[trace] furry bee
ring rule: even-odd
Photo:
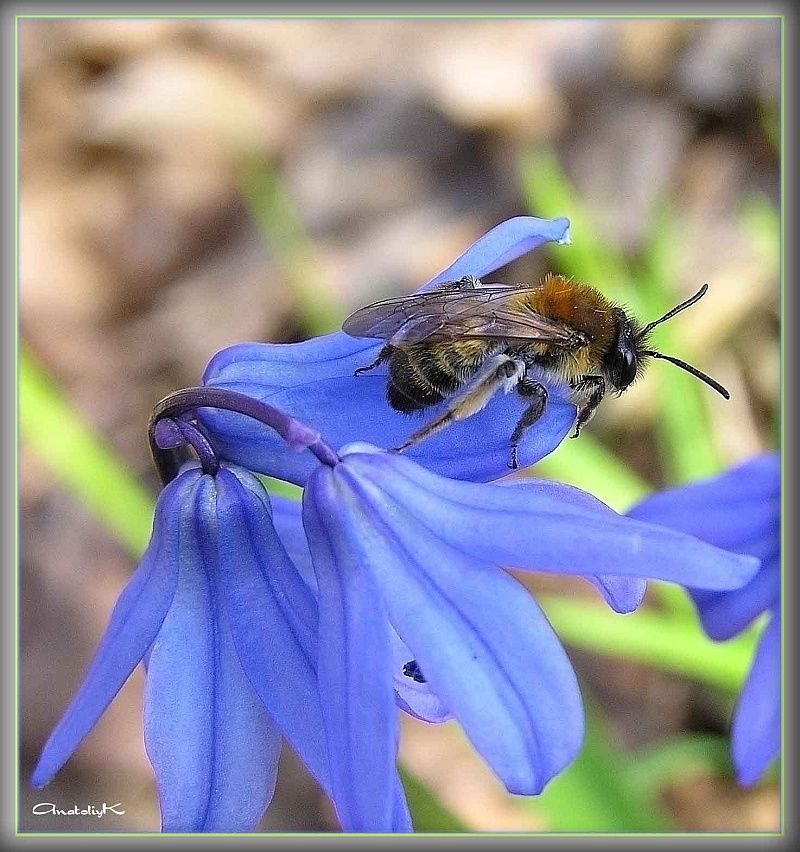
[[[544,414],[548,390],[534,375],[549,376],[569,386],[577,411],[573,437],[577,437],[609,389],[620,394],[640,375],[649,357],[667,360],[703,381],[728,400],[729,392],[709,376],[678,358],[655,351],[647,345],[651,330],[697,302],[706,293],[708,285],[658,319],[643,326],[593,288],[560,275],[548,274],[537,286],[485,284],[470,275],[426,292],[381,301],[356,311],[342,325],[348,336],[386,340],[375,361],[355,371],[358,376],[388,361],[387,400],[399,412],[414,413],[448,400],[446,411],[412,434],[397,450],[406,450],[455,421],[462,420],[483,409],[496,392],[514,390],[529,402],[511,435],[510,468],[518,468],[517,449],[526,431]]]

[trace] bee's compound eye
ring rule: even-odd
[[[620,389],[626,388],[633,382],[636,377],[637,367],[636,355],[632,349],[625,348],[618,351],[616,370],[615,385]]]
[[[635,370],[636,362],[635,356],[632,350],[626,350],[623,354],[624,363],[626,371]]]

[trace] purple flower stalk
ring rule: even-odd
[[[629,513],[631,517],[673,528],[730,551],[757,557],[761,562],[761,568],[748,584],[733,591],[691,590],[704,629],[712,639],[724,641],[743,631],[758,617],[766,614],[767,624],[761,638],[748,676],[738,700],[732,720],[732,757],[738,780],[744,786],[754,785],[780,753],[781,718],[780,515],[780,458],[776,453],[758,457],[715,478],[659,493],[645,500]]]
[[[420,424],[419,420],[394,411],[386,401],[386,365],[364,375],[354,376],[355,369],[371,364],[383,344],[379,341],[357,340],[340,332],[296,344],[240,343],[214,355],[203,376],[205,385],[234,390],[276,406],[320,431],[336,447],[361,439],[382,447],[399,446]],[[509,437],[526,404],[516,393],[496,396],[484,410],[409,449],[408,456],[427,468],[453,478],[486,481],[508,473]],[[477,240],[459,258],[420,289],[427,289],[470,275],[481,278],[547,242],[569,243],[569,221],[564,218],[548,220],[523,215],[504,221]],[[206,410],[199,416],[214,438],[215,447],[221,455],[247,468],[303,485],[315,464],[308,454],[286,454],[275,436],[265,436],[256,423],[226,413]],[[519,446],[520,466],[528,466],[553,451],[569,432],[577,412],[562,388],[543,379],[550,392],[545,413]],[[426,412],[432,418],[442,410],[442,405]]]

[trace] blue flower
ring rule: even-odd
[[[327,792],[331,787],[317,681],[317,604],[286,553],[273,527],[269,497],[258,479],[244,470],[223,463],[211,476],[196,462],[187,462],[159,496],[150,546],[115,607],[109,625],[81,687],[46,744],[31,781],[37,787],[48,783],[82,741],[140,661],[147,663],[144,714],[145,745],[156,776],[164,832],[252,831],[273,795],[282,733]],[[395,767],[387,767],[393,788],[392,803],[384,822],[349,824],[343,816],[344,830],[409,831],[410,820]]]
[[[360,442],[334,452],[313,429],[257,399],[222,388],[208,387],[178,390],[156,406],[150,424],[151,448],[165,487],[159,498],[150,546],[114,610],[109,627],[78,693],[46,744],[32,780],[36,786],[48,783],[96,722],[140,660],[146,663],[145,744],[156,774],[164,831],[252,830],[272,796],[281,734],[285,736],[330,796],[345,831],[405,831],[412,826],[395,765],[398,741],[397,707],[429,722],[456,717],[474,746],[512,793],[535,794],[576,756],[582,737],[582,706],[575,676],[564,652],[533,598],[501,566],[581,575],[595,583],[612,606],[626,612],[639,604],[648,575],[716,592],[739,587],[751,579],[759,563],[667,529],[620,516],[577,489],[539,481],[484,485],[448,480],[407,459]],[[220,459],[197,414],[212,407],[257,420],[281,436],[285,453],[307,451],[313,459],[301,506],[304,539],[285,503],[275,514],[263,486],[251,473]],[[199,461],[181,463],[191,446]],[[299,559],[293,564],[280,536]]]
[[[385,447],[399,446],[420,423],[391,409],[385,399],[386,377],[385,366],[356,378],[353,371],[374,361],[381,342],[354,339],[340,332],[300,343],[284,345],[249,343],[235,345],[216,354],[208,365],[203,378],[205,385],[231,389],[274,405],[322,432],[334,447],[361,439]],[[483,481],[508,473],[509,435],[527,403],[514,393],[498,397],[483,411],[408,450],[409,456],[428,468],[453,478]],[[569,242],[568,219],[545,220],[532,217],[515,217],[500,224],[479,239],[454,262],[425,285],[424,290],[469,274],[482,277],[547,242]],[[314,466],[308,455],[285,454],[276,438],[263,435],[257,425],[226,413],[207,410],[201,413],[201,421],[214,436],[214,444],[220,455],[250,469],[300,484],[304,483]],[[559,386],[551,387],[546,412],[520,445],[520,465],[529,465],[551,452],[565,438],[575,418],[575,408]],[[432,418],[441,408],[430,409]]]
[[[645,500],[629,513],[631,517],[680,530],[729,551],[756,556],[761,562],[761,568],[748,584],[734,591],[691,591],[704,628],[712,639],[727,640],[746,628],[764,612],[769,620],[762,635],[747,679],[738,700],[732,723],[732,756],[738,780],[745,786],[753,785],[780,753],[781,715],[780,518],[780,458],[776,453],[758,457],[715,478],[659,493]]]
[[[751,578],[759,566],[755,559],[734,555],[677,532],[620,516],[598,501],[573,488],[536,480],[506,485],[468,483],[445,479],[398,455],[361,443],[342,448],[338,463],[318,465],[309,478],[303,496],[302,517],[315,576],[320,609],[318,674],[334,795],[344,813],[360,814],[376,822],[385,821],[394,801],[391,774],[397,743],[396,703],[433,722],[454,715],[477,751],[512,793],[536,794],[576,756],[582,742],[583,724],[581,700],[574,672],[554,633],[532,597],[502,567],[593,576],[602,571],[613,593],[627,590],[616,581],[634,579],[633,588],[641,592],[640,578],[651,577],[716,591],[738,588]],[[292,547],[303,548],[286,512],[279,526]],[[397,688],[402,679],[425,690],[415,695]]]

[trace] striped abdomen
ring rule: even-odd
[[[402,348],[390,346],[387,397],[392,409],[403,412],[417,411],[437,404],[460,388],[478,369],[490,355],[502,348],[502,343],[480,340],[470,340],[459,342],[421,343]]]

